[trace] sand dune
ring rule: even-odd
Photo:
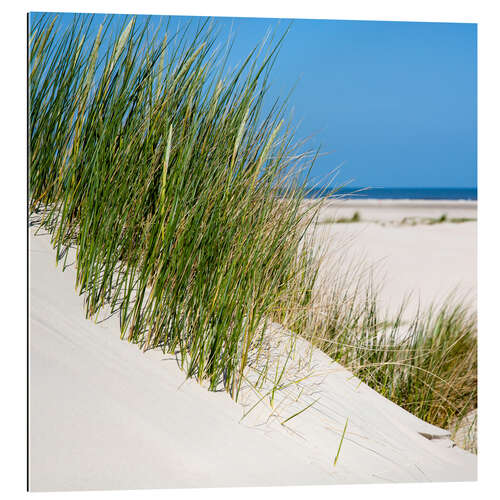
[[[211,392],[191,381],[186,381],[174,358],[157,351],[143,352],[119,338],[118,318],[114,316],[95,322],[84,318],[83,299],[74,291],[75,271],[71,265],[64,271],[55,265],[55,254],[46,235],[35,236],[31,229],[30,248],[30,387],[29,454],[30,488],[34,491],[227,486],[257,486],[405,481],[462,481],[476,479],[476,457],[455,447],[444,431],[421,421],[373,391],[319,351],[275,325],[268,332],[270,358],[273,363],[282,363],[292,341],[294,353],[286,374],[289,385],[277,392],[272,405],[249,385],[244,387],[238,404],[223,392]],[[336,466],[334,465],[346,420],[347,428]],[[251,380],[259,366],[256,361],[247,376]],[[268,382],[260,390],[265,396],[273,387]],[[251,413],[240,422],[242,416],[255,405]],[[288,420],[292,415],[309,406],[307,410]]]

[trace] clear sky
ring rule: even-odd
[[[312,175],[319,178],[341,164],[338,181],[353,179],[352,185],[379,187],[475,187],[477,183],[477,100],[476,24],[302,20],[295,20],[285,40],[271,78],[274,92],[283,92],[300,78],[290,101],[294,106],[294,118],[301,123],[299,134],[305,136],[315,133],[313,144],[321,144],[322,150],[331,154],[318,160]],[[277,21],[266,19],[235,19],[233,28],[240,43],[234,48],[245,53],[256,38],[261,37],[269,25],[275,25]]]
[[[477,61],[476,52],[477,28],[475,24],[357,21],[294,20],[284,42],[271,76],[271,95],[285,95],[297,83],[289,102],[296,123],[300,123],[298,138],[314,135],[310,143],[313,148],[321,144],[321,151],[329,154],[318,159],[312,172],[313,179],[318,180],[341,165],[336,184],[350,180],[352,186],[391,187],[475,187],[477,183]],[[241,61],[271,28],[285,29],[290,20],[235,18],[216,18],[221,25],[222,41],[230,31],[236,37],[230,63]]]

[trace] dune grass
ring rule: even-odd
[[[307,211],[301,209],[305,183],[299,181],[299,172],[311,160],[299,152],[285,118],[283,103],[275,103],[267,114],[263,111],[269,73],[283,39],[257,46],[239,67],[229,72],[224,68],[226,54],[216,49],[217,34],[208,21],[171,32],[168,25],[151,35],[151,24],[127,17],[118,32],[111,30],[112,16],[94,31],[90,16],[76,16],[66,28],[53,16],[43,16],[31,25],[29,48],[29,174],[30,212],[43,211],[43,226],[50,231],[59,261],[69,245],[76,245],[77,290],[85,296],[88,317],[96,317],[106,304],[120,311],[122,337],[146,349],[159,347],[178,354],[188,376],[207,381],[213,390],[221,383],[236,398],[250,344],[255,341],[259,325],[276,309],[298,302],[305,306],[311,286],[308,255],[298,249],[305,230],[315,215],[316,203]]]
[[[361,216],[359,212],[355,211],[351,217],[328,218],[325,219],[320,222],[322,224],[346,223],[356,223],[361,221]]]

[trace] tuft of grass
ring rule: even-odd
[[[322,221],[321,220],[321,224],[325,224],[344,223],[356,223],[361,221],[361,217],[360,213],[357,211],[349,218],[345,217],[337,218],[327,218]]]
[[[475,218],[453,218],[449,219],[449,222],[454,223],[461,223],[477,221],[477,219]]]
[[[446,214],[442,214],[440,217],[436,218],[427,218],[422,220],[422,223],[429,225],[439,224],[444,223],[448,221],[447,216]]]
[[[208,381],[210,390],[221,385],[236,398],[251,345],[259,341],[259,325],[282,308],[307,304],[316,274],[301,244],[302,236],[317,214],[318,202],[303,210],[301,206],[307,179],[301,171],[310,165],[310,155],[300,152],[284,114],[284,102],[263,111],[270,72],[284,37],[256,46],[240,66],[231,71],[225,69],[226,54],[217,50],[217,33],[208,20],[180,27],[175,33],[159,26],[152,36],[151,23],[124,16],[117,31],[113,28],[119,20],[111,16],[96,30],[89,15],[75,15],[69,24],[62,25],[56,15],[45,15],[31,20],[29,51],[29,181],[30,213],[43,213],[41,224],[51,233],[58,260],[63,258],[69,245],[76,245],[77,290],[85,295],[87,317],[96,317],[106,304],[120,313],[121,337],[145,349],[156,348],[178,353],[187,376]]]

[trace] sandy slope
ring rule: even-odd
[[[476,478],[476,457],[452,446],[446,432],[424,423],[374,392],[320,352],[298,339],[284,379],[294,383],[277,392],[272,407],[267,396],[240,424],[240,417],[262,397],[249,386],[244,388],[239,406],[224,393],[211,393],[195,383],[185,380],[175,360],[157,351],[142,352],[135,346],[119,340],[118,318],[112,317],[98,323],[83,318],[82,299],[74,291],[75,269],[55,267],[55,255],[45,234],[30,238],[30,393],[29,450],[30,486],[32,490],[117,489],[182,487],[287,485],[361,482],[471,480]],[[275,326],[269,334],[271,359],[281,364],[286,357],[290,336]],[[336,468],[333,463],[347,417],[348,428]],[[309,409],[282,425],[282,421],[314,401]],[[247,375],[251,379],[259,368],[257,361]],[[267,382],[259,391],[265,395],[273,385]]]

